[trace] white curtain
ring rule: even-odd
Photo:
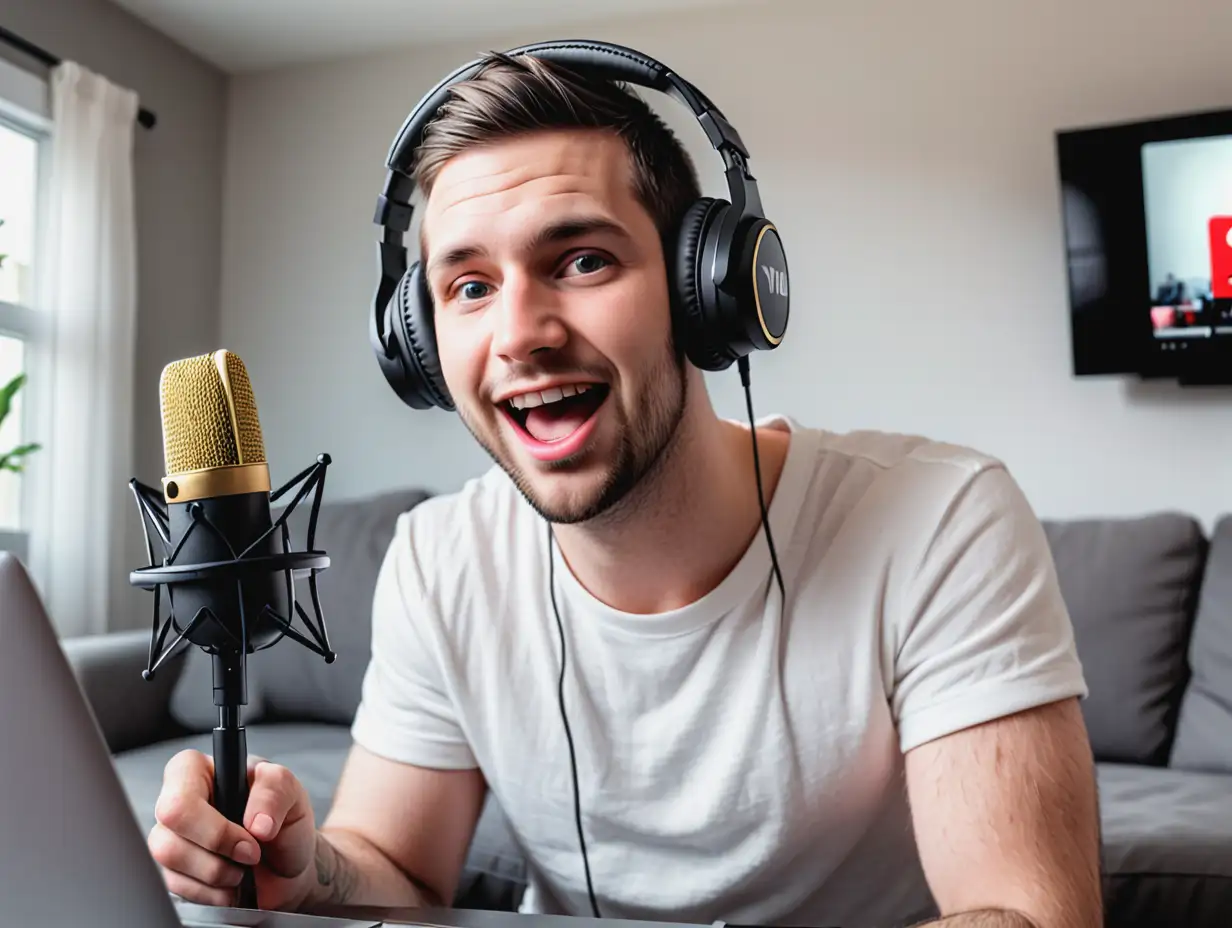
[[[35,296],[44,324],[35,344],[28,385],[42,448],[31,462],[30,568],[59,633],[64,637],[107,631],[109,605],[117,599],[118,585],[127,583],[125,536],[133,529],[130,492],[136,303],[136,257],[132,153],[138,103],[136,94],[68,61],[54,69],[51,76],[52,135]]]

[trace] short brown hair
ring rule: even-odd
[[[450,158],[471,147],[530,132],[553,129],[591,128],[615,132],[625,143],[632,159],[634,194],[649,213],[663,239],[674,234],[687,208],[700,196],[700,186],[692,161],[678,139],[646,102],[619,83],[584,76],[563,66],[526,54],[515,56],[494,52],[487,54],[477,74],[454,85],[425,132],[414,163],[414,180],[425,199],[439,171]]]

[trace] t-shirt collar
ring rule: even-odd
[[[578,582],[554,543],[551,556],[555,558],[555,572],[561,604],[575,616],[595,621],[606,631],[619,635],[643,638],[660,638],[686,635],[709,626],[754,596],[759,599],[779,596],[764,531],[759,530],[737,564],[713,590],[694,602],[673,610],[652,614],[634,614],[615,609],[597,599]],[[815,451],[812,433],[802,429],[789,417],[776,415],[757,420],[757,426],[788,431],[791,436],[783,467],[768,509],[768,517],[785,586],[790,594],[791,578],[786,562],[809,480],[810,466]]]

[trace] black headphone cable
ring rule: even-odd
[[[574,801],[575,820],[584,869],[589,900],[593,916],[597,919],[601,918],[593,884],[586,846],[581,813],[580,790],[575,747],[564,701],[564,686],[567,653],[565,634],[556,599],[553,546],[554,538],[551,523],[547,521],[549,572],[549,592],[559,634],[561,659],[558,686],[559,706],[569,751]],[[785,603],[785,590],[771,531],[763,489],[754,413],[752,403],[748,356],[743,356],[737,361],[744,390],[752,440],[755,472],[761,521],[766,536],[774,574],[782,597]]]
[[[560,673],[558,685],[558,694],[560,711],[569,750],[574,800],[575,821],[585,874],[587,889],[592,912],[596,920],[601,918],[593,885],[587,852],[581,814],[580,791],[575,748],[565,706],[564,691],[567,652],[563,625],[557,604],[555,589],[553,543],[554,538],[551,523],[547,521],[549,569],[549,587],[552,605],[560,638]]]
[[[754,413],[753,409],[750,382],[750,369],[748,355],[739,358],[737,363],[742,385],[744,389],[751,434],[756,481],[761,519],[771,558],[773,571],[779,588],[781,599],[785,609],[785,589],[769,522],[767,506],[765,502]]]

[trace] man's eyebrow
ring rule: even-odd
[[[437,271],[463,263],[486,253],[484,249],[476,245],[460,245],[438,253],[430,257],[424,269],[425,278],[429,278]]]
[[[552,223],[539,229],[527,243],[525,251],[532,254],[546,245],[561,243],[595,233],[612,234],[625,239],[631,239],[628,229],[604,215],[573,217]],[[435,273],[487,254],[486,249],[477,244],[459,244],[432,255],[425,265],[424,274],[429,278]]]
[[[545,245],[559,243],[582,237],[589,234],[602,233],[612,234],[625,239],[632,238],[624,226],[605,216],[591,216],[573,217],[556,222],[539,229],[528,244],[527,250],[532,253]]]

